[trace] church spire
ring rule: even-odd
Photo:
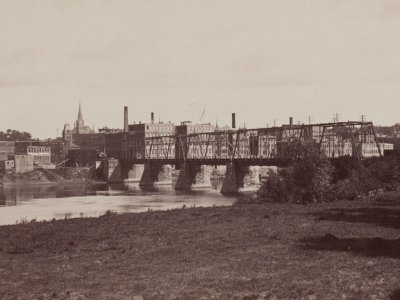
[[[78,122],[83,120],[82,112],[81,107],[81,101],[79,104],[78,120]]]

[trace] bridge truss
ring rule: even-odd
[[[191,134],[187,135],[160,136],[144,138],[131,137],[123,150],[125,158],[130,161],[142,161],[157,160],[171,163],[189,161],[197,161],[205,163],[216,164],[232,161],[245,161],[260,165],[286,161],[288,157],[287,149],[295,142],[312,143],[321,149],[327,157],[334,158],[345,156],[351,156],[361,159],[369,156],[373,152],[378,155],[382,155],[379,143],[377,141],[372,122],[362,122],[347,122],[327,123],[304,125],[284,125],[280,127],[249,129],[242,129]]]

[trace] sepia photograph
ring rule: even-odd
[[[400,300],[400,0],[14,0],[0,0],[0,300],[11,300],[170,300],[278,300],[282,299],[323,300]]]

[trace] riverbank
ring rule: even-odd
[[[229,207],[191,208],[157,212],[117,215],[111,213],[99,218],[68,219],[43,223],[34,223],[0,227],[0,289],[3,299],[132,299],[136,295],[142,295],[146,299],[268,299],[272,298],[279,299],[396,299],[400,294],[400,201],[399,197],[383,198],[378,197],[362,202],[341,202],[311,206],[304,206],[281,204],[242,204]]]
[[[85,183],[102,184],[106,182],[100,181],[95,179],[90,168],[59,168],[54,170],[38,169],[31,172],[20,174],[0,174],[0,186],[29,185],[47,185],[54,184]]]

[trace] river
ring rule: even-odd
[[[97,217],[109,211],[120,213],[144,212],[150,210],[165,210],[185,207],[231,206],[238,198],[224,196],[219,193],[219,185],[214,185],[212,189],[186,193],[173,191],[172,186],[164,186],[150,190],[143,190],[135,185],[103,185],[98,186],[76,185],[20,185],[9,187],[0,187],[0,225],[15,224],[24,221],[29,221],[34,219],[38,221],[45,220],[84,217]]]

